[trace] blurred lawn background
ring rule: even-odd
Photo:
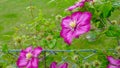
[[[28,0],[0,0],[0,44],[5,43],[7,43],[11,41],[11,35],[13,35],[15,31],[14,32],[14,27],[19,26],[19,25],[27,22],[32,21],[32,19],[30,11],[27,10],[27,8],[30,4],[30,1]],[[68,6],[70,6],[74,4],[76,0],[55,0],[57,1],[51,0],[52,1],[48,0],[30,0],[32,1],[32,5],[37,7],[33,10],[34,17],[38,15],[38,11],[40,10],[42,11],[44,16],[46,19],[50,19],[55,20],[56,15],[62,15],[62,14]],[[73,44],[69,47],[67,48],[80,49],[101,49],[106,48],[104,49],[114,48],[118,45],[117,44],[116,38],[111,38],[107,37],[104,35],[103,35],[98,39],[94,42],[89,42],[89,41],[85,39],[84,35],[78,39],[75,39]],[[120,14],[119,10],[114,11],[112,17],[109,18],[112,20],[118,20],[120,23]],[[60,25],[60,22],[56,22],[59,23]]]

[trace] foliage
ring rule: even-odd
[[[1,24],[0,25],[0,35],[1,33],[0,40],[0,49],[2,50],[0,57],[0,68],[5,68],[9,66],[11,66],[15,67],[17,58],[15,57],[18,57],[19,53],[10,53],[9,50],[14,49],[23,49],[29,46],[29,45],[33,45],[34,47],[39,46],[43,47],[46,50],[52,49],[55,50],[70,50],[89,49],[94,49],[98,50],[97,55],[93,56],[83,62],[82,53],[78,53],[72,52],[68,53],[64,52],[57,53],[57,52],[50,53],[46,53],[47,57],[46,58],[46,63],[48,68],[50,64],[53,61],[63,62],[66,61],[70,63],[72,68],[82,67],[84,63],[91,63],[89,64],[93,67],[95,67],[91,65],[92,64],[94,60],[99,60],[101,64],[101,68],[105,68],[107,66],[108,62],[106,58],[107,55],[111,55],[116,56],[113,52],[105,52],[108,54],[104,54],[102,51],[103,49],[107,50],[108,49],[115,48],[119,42],[115,42],[120,40],[115,37],[119,38],[120,34],[120,18],[119,13],[120,7],[119,0],[97,0],[93,3],[89,3],[87,2],[83,8],[78,8],[71,12],[67,11],[65,11],[65,9],[74,4],[77,0],[41,0],[40,3],[42,5],[38,5],[38,4],[37,0],[36,2],[31,0],[31,2],[27,0],[26,1],[22,1],[19,5],[23,5],[24,2],[25,6],[22,6],[22,8],[12,6],[13,7],[17,9],[18,8],[19,10],[14,10],[14,13],[10,12],[12,14],[7,14],[8,12],[4,13],[7,15],[2,15],[0,12],[1,17],[0,18],[3,20],[0,20]],[[60,32],[61,28],[60,26],[62,18],[76,11],[88,11],[92,12],[91,31],[82,36],[78,39],[74,40],[71,46],[67,46],[67,45],[60,36]],[[44,60],[41,60],[39,66],[42,68],[44,67]],[[0,3],[7,5],[5,1],[6,0],[1,0]],[[5,12],[2,10],[7,7],[2,7],[1,9],[0,7],[0,11],[1,11]],[[87,53],[83,53],[84,57],[90,54]],[[13,22],[18,22],[20,23],[12,24],[8,24]],[[40,57],[38,58],[43,58],[44,56],[44,52]],[[14,3],[13,1],[7,1],[11,4]],[[19,0],[14,1],[19,4]],[[117,22],[112,22],[112,20],[114,20]],[[22,12],[21,9],[22,9],[24,10]],[[8,7],[6,10],[9,9]],[[7,22],[9,23],[4,23]],[[6,31],[1,31],[4,30]]]

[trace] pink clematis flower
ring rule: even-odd
[[[37,47],[33,49],[32,50],[32,46],[29,47],[24,50],[21,50],[19,58],[18,57],[17,64],[18,68],[38,68],[38,65],[39,59],[37,58],[42,51],[42,48],[41,47]]]
[[[56,62],[52,62],[50,66],[50,68],[68,68],[68,63],[64,63],[58,66]]]
[[[115,59],[111,56],[108,56],[107,58],[109,62],[108,66],[106,67],[109,68],[120,68],[120,59]]]
[[[75,9],[75,8],[82,7],[83,7],[86,2],[94,1],[92,0],[83,0],[79,2],[78,2],[74,5],[69,7],[67,10],[71,11]]]
[[[79,12],[75,12],[70,16],[68,16],[62,19],[62,21],[61,25],[62,29],[60,33],[60,36],[65,39],[63,40],[69,45],[70,45],[73,39],[76,38],[77,38],[81,35],[89,31],[90,31],[90,23],[92,15],[90,12],[81,12],[77,11]]]

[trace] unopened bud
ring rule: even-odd
[[[79,56],[78,55],[74,55],[73,60],[78,60],[79,58]]]
[[[93,62],[93,66],[97,68],[100,68],[101,63],[100,62],[96,60],[96,61]]]
[[[84,62],[83,68],[91,68],[91,66],[87,61],[85,64]]]
[[[15,39],[17,43],[21,43],[22,39],[19,37]]]
[[[50,39],[51,41],[53,37],[50,35],[49,34],[46,38],[46,40],[50,41]]]
[[[116,51],[119,55],[120,53],[120,46],[119,46],[116,48]]]
[[[117,24],[117,21],[116,20],[112,20],[111,23],[113,24]]]
[[[62,16],[60,15],[56,15],[56,20],[61,20],[62,18]]]

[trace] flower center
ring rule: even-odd
[[[75,28],[76,24],[75,20],[74,22],[73,20],[69,25],[73,28]]]
[[[32,58],[32,54],[31,53],[27,53],[26,56],[27,60],[28,59]]]

